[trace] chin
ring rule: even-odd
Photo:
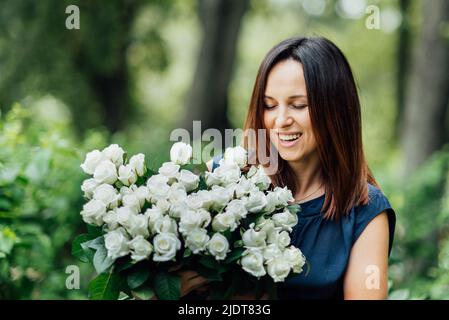
[[[289,162],[294,161],[294,162],[299,161],[303,158],[303,154],[298,154],[298,152],[281,152],[283,151],[279,152],[280,157],[284,160]]]

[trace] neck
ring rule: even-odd
[[[305,158],[300,161],[294,162],[289,162],[290,167],[292,168],[295,173],[297,181],[296,188],[296,192],[294,196],[297,200],[305,197],[309,198],[307,195],[313,192],[310,196],[310,198],[314,198],[323,193],[324,187],[322,184],[322,179],[320,163],[318,158],[318,154],[315,154],[309,157]]]

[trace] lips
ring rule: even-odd
[[[286,132],[278,133],[280,132],[277,133],[278,137],[279,145],[285,148],[289,148],[293,147],[298,144],[303,134],[299,132]]]

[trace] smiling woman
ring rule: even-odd
[[[385,299],[387,294],[388,257],[392,247],[395,224],[395,214],[368,167],[365,159],[362,142],[361,111],[356,87],[350,66],[342,52],[329,40],[322,38],[297,38],[286,39],[270,50],[262,62],[256,79],[244,130],[266,129],[265,142],[245,138],[243,144],[248,151],[255,151],[256,164],[267,165],[259,159],[260,149],[278,162],[278,171],[270,177],[275,186],[286,186],[293,191],[294,197],[302,208],[292,235],[292,243],[308,257],[311,272],[298,275],[279,285],[279,297],[290,299]],[[218,158],[215,158],[212,170],[218,166]]]

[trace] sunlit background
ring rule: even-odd
[[[149,166],[153,167],[168,160],[170,132],[176,128],[190,128],[193,120],[202,120],[202,128],[242,128],[258,67],[266,52],[281,40],[295,35],[324,36],[336,43],[346,55],[354,71],[362,103],[364,146],[371,168],[397,213],[398,221],[390,264],[389,299],[449,299],[449,148],[445,146],[449,139],[448,103],[449,91],[449,2],[445,0],[250,0],[63,0],[0,0],[0,299],[86,299],[88,282],[94,275],[93,268],[74,259],[70,252],[71,240],[85,228],[79,213],[83,203],[80,184],[85,177],[79,167],[87,150],[104,147],[110,143],[118,143],[131,153],[145,152]],[[69,264],[81,267],[80,290],[66,289],[66,268]],[[80,8],[80,29],[66,29],[66,6],[74,4]]]

